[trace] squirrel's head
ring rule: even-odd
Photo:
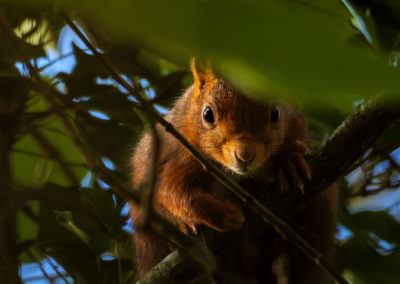
[[[194,78],[194,85],[192,91],[193,100],[191,105],[188,118],[197,126],[194,140],[198,146],[206,155],[237,174],[246,175],[250,174],[263,166],[272,156],[278,152],[284,141],[287,130],[287,111],[285,105],[281,105],[276,102],[264,103],[256,102],[246,97],[226,84],[222,79],[216,77],[209,66],[200,71],[198,66],[192,61],[191,68]]]

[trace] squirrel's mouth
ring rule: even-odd
[[[246,175],[248,176],[255,172],[257,168],[255,167],[249,167],[249,164],[239,163],[234,166],[229,168],[232,170],[232,171],[241,176]]]
[[[239,161],[235,161],[237,162],[226,167],[228,168],[232,171],[239,176],[252,176],[258,173],[260,169],[262,169],[265,164],[265,161],[262,165],[261,163],[261,166],[253,160],[249,163],[241,162]]]
[[[247,164],[243,163],[238,163],[235,168],[236,172],[239,174],[246,174],[248,172],[248,168]]]

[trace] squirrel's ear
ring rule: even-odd
[[[196,59],[197,58],[192,58],[190,66],[190,68],[194,78],[194,86],[195,90],[200,90],[206,83],[211,82],[215,79],[215,76],[212,70],[210,62],[208,61],[206,66],[201,65]]]

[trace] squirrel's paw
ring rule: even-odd
[[[311,176],[312,172],[310,167],[306,161],[305,162],[304,156],[309,150],[307,146],[303,142],[299,140],[295,140],[291,151],[279,157],[277,161],[276,174],[278,182],[280,186],[281,191],[284,192],[289,189],[289,184],[291,184],[298,189],[304,194],[304,180],[311,180]]]
[[[223,201],[225,208],[226,211],[224,215],[225,215],[222,222],[222,230],[238,229],[241,227],[245,219],[245,218],[239,205],[235,205],[235,204],[229,201]]]
[[[234,229],[239,229],[242,225],[245,219],[241,209],[240,205],[234,203],[228,200],[223,201],[218,199],[213,198],[209,198],[201,213],[200,222],[218,231],[223,232],[228,231]]]

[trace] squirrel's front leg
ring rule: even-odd
[[[229,200],[220,200],[216,198],[211,194],[200,188],[191,188],[188,190],[174,188],[174,190],[169,192],[170,194],[165,194],[165,191],[160,190],[156,201],[169,211],[171,215],[177,217],[177,222],[181,230],[187,233],[188,232],[197,233],[197,225],[203,224],[211,228],[222,232],[240,228],[245,219],[239,204],[234,203]],[[174,196],[171,196],[172,191]]]

